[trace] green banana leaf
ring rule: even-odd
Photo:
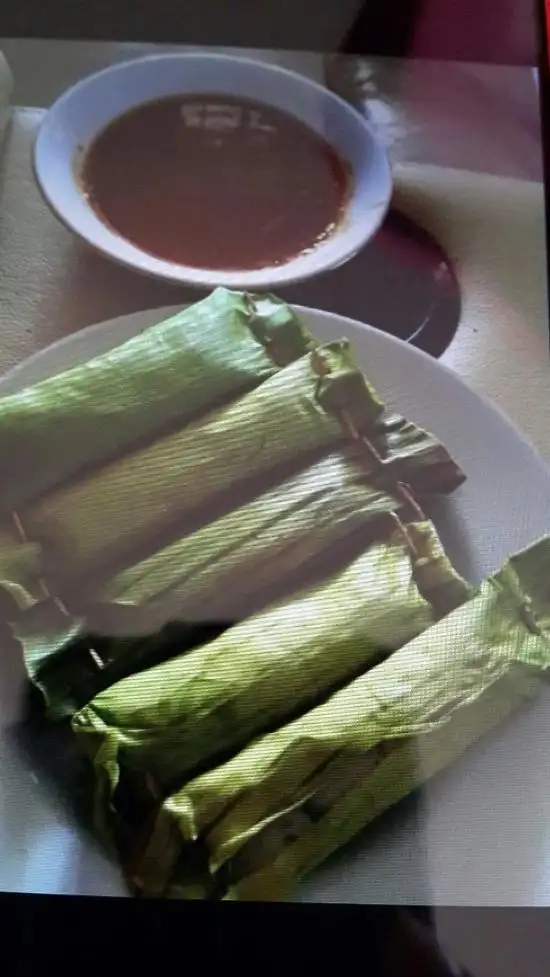
[[[70,588],[78,578],[102,567],[106,577],[135,561],[135,549],[157,539],[161,527],[167,528],[219,497],[226,509],[235,507],[237,486],[250,477],[268,473],[271,480],[276,467],[297,458],[309,450],[321,450],[346,439],[339,417],[344,408],[359,429],[368,429],[383,411],[383,405],[354,364],[348,343],[344,341],[326,345],[277,372],[252,392],[197,421],[115,461],[79,481],[54,491],[19,513],[28,541],[41,543],[49,579],[55,581],[54,589],[63,598],[63,586]]]
[[[297,579],[299,572],[314,560],[316,566],[332,545],[380,521],[383,515],[409,508],[394,486],[403,478],[424,497],[430,492],[450,491],[463,481],[463,475],[436,440],[402,418],[393,417],[384,422],[384,434],[390,446],[382,471],[360,444],[352,444],[312,464],[275,487],[118,574],[94,594],[80,597],[79,616],[71,623],[61,620],[55,608],[19,615],[13,629],[23,648],[28,674],[44,693],[49,717],[56,720],[72,714],[109,685],[166,657],[169,637],[181,642],[183,629],[165,634],[165,626],[177,621],[189,624],[190,631],[251,615],[272,599],[269,593]],[[141,635],[152,635],[149,641],[139,640]]]
[[[431,522],[395,524],[389,538],[375,542],[337,576],[234,626],[206,645],[111,686],[73,717],[72,726],[93,759],[97,786],[97,818],[100,825],[108,822],[110,806],[116,804],[116,789],[122,776],[146,786],[146,790],[161,795],[199,766],[243,745],[255,734],[306,707],[357,672],[429,627],[438,615],[468,598],[470,589],[455,572],[446,557]]]
[[[106,581],[120,570],[139,562],[139,550],[157,550],[159,534],[183,535],[183,526],[176,530],[172,522],[188,517],[187,532],[213,517],[203,509],[210,502],[223,508],[238,506],[237,489],[246,495],[251,475],[263,475],[268,482],[277,479],[278,466],[290,460],[295,464],[307,449],[327,450],[334,442],[345,439],[340,418],[343,412],[361,430],[365,430],[375,447],[382,475],[391,482],[406,480],[418,494],[453,491],[465,477],[438,440],[399,415],[385,414],[380,399],[354,365],[347,342],[329,344],[293,363],[238,401],[107,466],[81,480],[59,488],[21,512],[26,542],[40,545],[40,563],[50,591],[67,603],[73,592],[90,593],[84,578],[97,574]],[[27,575],[22,579],[0,578],[0,589],[38,587]],[[372,468],[371,448],[364,452]]]
[[[406,483],[417,497],[452,494],[465,480],[466,476],[444,446],[432,435],[400,415],[386,412],[375,427],[377,451],[381,457],[381,475],[383,482],[386,478],[394,484],[397,480]]]
[[[171,893],[192,898],[215,894],[228,899],[275,899],[287,897],[297,881],[369,823],[449,763],[538,692],[550,664],[550,536],[514,556],[466,603],[401,649],[328,699],[325,703],[272,734],[257,740],[227,763],[195,779],[164,803],[146,852],[135,872],[140,886],[151,894]],[[199,873],[194,849],[205,852]],[[194,870],[186,876],[186,857]]]
[[[275,584],[321,554],[333,543],[391,513],[407,510],[409,501],[400,495],[394,475],[403,475],[403,454],[409,460],[408,486],[421,480],[424,494],[428,493],[431,475],[436,486],[440,481],[438,445],[424,455],[418,474],[408,454],[406,440],[389,460],[382,474],[360,446],[353,444],[322,459],[256,498],[122,572],[95,594],[97,605],[89,611],[88,620],[93,630],[108,633],[151,634],[173,619],[194,622],[231,620],[234,610],[256,594]]]
[[[45,596],[41,578],[43,568],[41,547],[36,544],[23,542],[15,522],[0,527],[0,611],[6,620],[12,619],[43,601]]]
[[[255,387],[281,367],[303,355],[314,343],[289,306],[274,297],[249,295],[219,288],[203,300],[107,352],[51,378],[0,399],[0,457],[5,459],[0,490],[0,513],[26,504],[84,468],[118,455],[136,441],[153,436],[171,423],[183,424],[213,406]]]
[[[369,484],[369,468],[363,452],[354,445],[323,459],[250,502],[181,539],[115,577],[95,595],[96,603],[83,607],[78,632],[83,640],[66,648],[66,623],[53,616],[63,639],[60,645],[56,631],[48,625],[48,615],[39,615],[36,609],[17,620],[13,632],[23,646],[28,673],[45,695],[49,718],[56,719],[71,715],[103,689],[126,676],[155,663],[163,648],[158,646],[166,625],[181,621],[191,632],[245,616],[244,604],[259,610],[263,593],[290,577],[295,578],[303,568],[334,544],[406,505],[399,496]],[[95,648],[100,668],[89,653],[89,647]],[[151,636],[149,641],[138,640],[140,636]],[[108,642],[98,639],[108,635]]]

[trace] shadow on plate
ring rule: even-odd
[[[391,210],[382,227],[373,239],[357,256],[333,271],[299,284],[279,290],[281,297],[290,302],[335,313],[367,324],[415,345],[436,358],[442,355],[454,337],[461,315],[460,287],[450,259],[432,235],[410,218],[395,210]]]

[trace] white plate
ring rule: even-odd
[[[40,129],[35,148],[34,158],[37,180],[49,204],[67,226],[107,256],[147,274],[206,288],[221,284],[231,288],[265,288],[301,280],[341,264],[361,249],[378,229],[386,213],[392,193],[392,179],[387,155],[365,118],[327,88],[285,68],[250,59],[212,53],[168,53],[123,62],[88,77],[66,92],[50,109]],[[82,156],[92,141],[109,123],[134,106],[168,96],[205,93],[250,98],[293,114],[329,142],[352,169],[351,195],[343,221],[333,234],[310,251],[280,265],[247,271],[229,271],[193,268],[155,258],[121,237],[100,220],[82,191],[79,175]]]
[[[550,698],[545,695],[476,747],[418,796],[388,815],[304,882],[296,894],[297,900],[427,904],[504,905],[550,905]],[[369,327],[323,312],[299,308],[307,327],[322,339],[349,337],[361,364],[388,402],[434,433],[445,443],[467,474],[469,480],[443,508],[439,528],[457,565],[474,583],[495,569],[512,553],[550,530],[550,471],[498,409],[472,392],[458,377],[421,352]],[[0,792],[0,890],[110,894],[124,891],[115,870],[78,830],[27,760],[23,761],[11,735],[3,734]],[[0,394],[8,393],[106,350],[176,311],[164,309],[130,315],[98,325],[65,339],[23,364],[0,382]],[[23,678],[13,665],[2,673],[0,708],[4,728],[17,714],[18,690]]]

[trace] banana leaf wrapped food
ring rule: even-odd
[[[319,460],[249,502],[176,541],[114,577],[97,591],[91,604],[84,596],[77,628],[72,621],[67,635],[67,622],[45,609],[18,618],[15,633],[23,647],[29,675],[44,693],[51,719],[70,715],[110,684],[157,661],[166,653],[165,626],[182,621],[191,631],[244,617],[258,611],[281,582],[296,579],[302,568],[323,556],[334,544],[376,525],[389,513],[410,513],[410,503],[396,487],[400,476],[407,476],[410,489],[419,488],[419,497],[453,488],[462,481],[462,475],[439,443],[400,417],[387,423],[392,448],[383,467],[363,444],[351,444]],[[141,636],[152,636],[150,641],[139,640]],[[174,641],[181,640],[181,628]]]
[[[291,364],[240,399],[91,473],[88,477],[59,488],[15,514],[24,542],[41,545],[43,576],[48,580],[50,591],[61,599],[90,575],[106,579],[158,547],[161,534],[172,536],[177,522],[179,536],[214,517],[208,506],[220,507],[218,514],[239,504],[237,491],[246,493],[252,475],[273,484],[281,467],[290,462],[298,465],[308,451],[319,453],[366,432],[384,464],[400,439],[400,424],[391,418],[385,424],[383,403],[356,367],[347,341],[326,344]],[[426,436],[417,427],[404,423],[417,448],[402,464],[425,474]],[[443,448],[439,446],[442,476],[455,485],[463,476]]]
[[[28,503],[83,469],[117,455],[134,442],[151,437],[171,423],[183,424],[216,404],[247,391],[274,374],[278,368],[300,357],[315,344],[290,307],[272,296],[255,296],[219,288],[205,299],[95,358],[17,392],[0,398],[0,455],[5,461],[0,489],[0,511],[4,512]]]
[[[0,614],[10,620],[44,601],[50,595],[44,588],[41,576],[43,567],[41,549],[39,544],[23,541],[15,521],[0,527]]]
[[[303,709],[347,679],[429,627],[437,617],[468,598],[471,590],[450,565],[431,522],[403,524],[394,519],[390,537],[377,541],[337,575],[228,629],[214,641],[138,674],[128,677],[102,692],[73,717],[72,725],[95,764],[97,824],[105,830],[111,807],[117,807],[117,789],[122,782],[126,795],[161,796],[195,769],[245,744],[253,735]]]
[[[226,508],[235,506],[235,488],[250,477],[267,473],[311,450],[323,450],[346,438],[338,413],[343,408],[360,431],[371,427],[383,411],[383,404],[354,364],[348,343],[344,341],[325,345],[278,371],[253,391],[194,422],[108,464],[81,479],[53,491],[17,514],[28,541],[42,544],[49,578],[68,584],[102,566],[110,577],[115,567],[132,564],[135,548],[156,541],[159,532],[218,498]]]
[[[78,642],[71,626],[71,643],[66,647],[66,622],[61,621],[61,630],[48,630],[48,621],[60,621],[53,608],[41,616],[34,611],[19,618],[14,632],[23,646],[28,673],[44,694],[50,719],[70,715],[111,684],[152,664],[164,654],[165,627],[170,626],[175,641],[181,643],[187,628],[198,644],[203,628],[238,619],[263,602],[263,595],[283,580],[293,579],[314,560],[325,555],[332,545],[373,524],[373,533],[383,517],[408,505],[398,495],[368,482],[372,475],[363,452],[354,445],[324,458],[255,499],[172,544],[116,576],[96,594],[96,603],[82,607]],[[89,653],[92,647],[100,662]],[[181,621],[180,630],[171,626]]]
[[[355,835],[362,828],[448,764],[538,692],[550,666],[550,536],[514,556],[480,588],[474,597],[394,654],[295,721],[254,742],[226,763],[196,778],[164,802],[137,873],[139,884],[147,893],[196,898],[216,894],[228,899],[274,899],[287,897],[298,880]]]
[[[451,492],[464,479],[458,467],[441,456],[441,445],[403,420],[402,428],[383,467],[364,440],[343,447],[306,467],[257,497],[118,574],[98,590],[88,619],[100,631],[151,634],[170,620],[230,620],[232,610],[246,606],[247,599],[273,585],[322,553],[332,544],[392,513],[423,514],[409,492],[422,500],[443,490]],[[422,456],[416,450],[421,432]],[[415,453],[411,455],[409,438],[415,442]],[[408,492],[403,492],[402,477],[407,479]]]

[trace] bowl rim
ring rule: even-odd
[[[48,109],[40,123],[32,148],[32,167],[36,183],[47,206],[62,225],[95,252],[118,265],[145,276],[200,290],[220,286],[238,289],[284,287],[334,270],[355,256],[378,231],[388,213],[393,191],[392,170],[388,155],[369,120],[331,89],[301,73],[281,65],[245,56],[206,51],[169,51],[148,54],[109,65],[80,79],[63,92]],[[41,145],[53,117],[84,90],[103,77],[120,75],[160,61],[212,62],[247,65],[255,70],[284,77],[334,103],[342,111],[359,122],[368,135],[385,173],[385,185],[376,214],[365,233],[354,245],[344,248],[338,253],[309,267],[306,253],[296,256],[283,264],[254,269],[225,270],[200,268],[158,258],[142,249],[110,227],[86,201],[86,207],[107,233],[112,246],[104,246],[91,239],[84,229],[71,220],[66,208],[61,208],[50,193],[40,162]],[[144,260],[141,265],[119,247],[138,251]],[[139,98],[129,104],[127,110],[147,103],[148,98]],[[322,255],[324,246],[323,242],[313,248],[311,254]],[[299,258],[307,265],[291,272],[292,267]],[[110,124],[123,114],[114,112],[105,125]],[[161,263],[164,268],[152,267],[151,262]],[[289,268],[287,275],[281,273],[283,268]],[[182,95],[187,90],[182,82]],[[286,110],[292,114],[291,106]]]

